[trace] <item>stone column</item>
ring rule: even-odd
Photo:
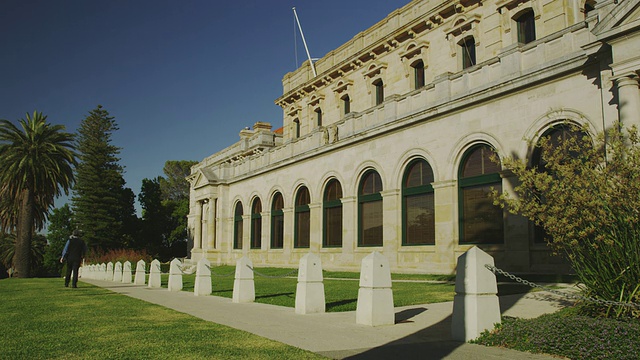
[[[294,210],[293,208],[283,208],[284,225],[283,244],[284,254],[290,254],[292,249],[294,248],[293,242],[295,229]]]
[[[210,197],[209,200],[209,208],[207,224],[208,228],[207,230],[208,238],[208,249],[215,249],[216,245],[216,229],[215,225],[216,213],[217,199]]]
[[[354,251],[357,246],[358,230],[358,221],[357,212],[358,210],[357,197],[352,196],[350,197],[344,197],[341,199],[343,208],[343,244],[342,248],[343,254],[350,254],[350,258],[353,258]]]
[[[195,232],[194,237],[194,249],[199,249],[201,248],[202,240],[202,202],[197,200],[196,205],[196,214],[194,224],[194,228]]]
[[[401,226],[402,220],[401,216],[402,212],[401,209],[400,190],[396,189],[386,190],[381,193],[383,200],[383,251],[385,254],[390,266],[393,267],[397,265],[397,255],[392,256],[391,254],[397,254],[397,250],[401,248]]]
[[[618,106],[619,118],[624,127],[629,127],[632,125],[640,126],[640,100],[639,77],[634,73],[629,73],[619,77],[615,81],[618,91]]]
[[[319,252],[322,245],[322,204],[320,203],[309,203],[310,215],[310,252]]]
[[[436,254],[439,263],[438,268],[454,271],[456,264],[456,258],[454,250],[457,243],[458,225],[456,209],[457,191],[457,182],[452,180],[431,183],[434,189],[435,231]]]

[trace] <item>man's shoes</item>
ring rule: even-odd
[[[77,288],[77,285],[72,285],[72,288]]]
[[[69,284],[66,284],[63,286],[68,287],[69,287]]]

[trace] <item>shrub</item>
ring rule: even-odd
[[[516,175],[519,183],[514,189],[515,196],[494,193],[495,202],[513,213],[522,214],[544,229],[548,242],[553,250],[567,256],[584,288],[585,295],[607,301],[640,302],[640,205],[640,149],[637,131],[634,127],[628,131],[626,136],[620,129],[620,124],[615,124],[612,128],[596,137],[595,143],[585,130],[569,125],[564,125],[571,130],[564,133],[572,136],[542,139],[535,146],[540,151],[543,168],[530,168],[525,161],[513,158],[502,159],[504,166]],[[631,316],[640,317],[640,307],[591,304],[585,307],[590,313],[608,316]]]
[[[636,359],[640,353],[640,324],[636,320],[624,319],[594,318],[575,314],[574,309],[566,309],[556,313],[544,315],[534,319],[503,318],[502,324],[496,326],[493,331],[485,331],[473,343],[490,346],[497,346],[535,353],[543,353],[567,357],[571,359]]]
[[[123,263],[127,261],[131,262],[133,264],[140,260],[144,260],[148,264],[152,260],[151,256],[147,254],[145,250],[121,249],[114,249],[104,252],[98,249],[99,250],[90,250],[86,257],[86,262],[90,264],[96,264],[112,262],[112,263],[119,262]]]

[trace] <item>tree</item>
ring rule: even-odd
[[[510,212],[524,215],[545,231],[549,245],[556,251],[566,255],[584,287],[585,295],[604,301],[640,302],[640,205],[640,142],[635,127],[624,134],[619,124],[615,124],[606,134],[599,134],[595,143],[585,130],[569,126],[566,137],[543,137],[536,146],[541,158],[539,167],[528,167],[526,161],[510,158],[504,159],[503,164],[516,175],[519,183],[515,188],[515,196],[494,194],[497,203],[507,207]],[[640,317],[640,310],[633,307],[595,304],[583,307],[589,311],[604,315],[622,316],[627,315]]]
[[[47,117],[40,113],[34,111],[33,115],[26,114],[26,120],[19,119],[22,130],[7,120],[0,120],[0,166],[3,170],[0,174],[0,198],[4,199],[0,213],[3,217],[2,228],[16,231],[16,246],[13,260],[17,277],[29,277],[31,273],[31,250],[34,230],[43,228],[48,212],[57,196],[68,193],[73,183],[73,167],[76,163],[76,155],[73,143],[74,135],[64,132],[65,127],[61,125],[52,125],[46,121]]]
[[[134,235],[125,233],[125,223],[132,220],[133,199],[131,190],[125,187],[125,182],[123,176],[124,169],[119,164],[118,155],[121,149],[111,144],[112,138],[112,133],[118,130],[117,122],[99,105],[82,121],[78,131],[77,148],[80,154],[80,161],[76,169],[76,182],[72,199],[72,207],[75,215],[74,219],[89,247],[95,248],[110,249],[126,246]]]
[[[186,246],[187,238],[187,216],[189,212],[189,196],[190,186],[186,178],[191,172],[191,167],[197,164],[197,161],[181,160],[183,161],[167,161],[163,169],[164,173],[166,177],[160,179],[160,187],[162,192],[163,204],[170,216],[170,232],[167,238],[167,242],[172,248],[171,254],[174,256],[186,256],[187,252]]]
[[[47,237],[48,246],[46,249],[44,256],[44,270],[49,274],[54,274],[59,275],[63,266],[59,261],[65,244],[67,240],[71,235],[74,229],[72,222],[73,212],[68,204],[64,204],[62,207],[53,209],[51,216],[49,217]]]
[[[160,189],[160,177],[152,180],[146,178],[142,180],[142,186],[138,198],[142,208],[142,234],[141,238],[148,253],[156,256],[160,255],[167,246],[166,241],[168,229],[167,225],[169,220],[162,202],[162,195]]]

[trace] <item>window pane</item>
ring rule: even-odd
[[[261,216],[257,216],[252,218],[252,220],[251,227],[252,225],[251,234],[251,248],[260,248],[261,246],[261,238],[262,220]]]
[[[280,215],[276,215],[272,216],[272,235],[273,233],[271,248],[283,248],[284,221],[284,217],[281,213]]]
[[[432,193],[409,196],[405,197],[406,221],[405,227],[406,240],[406,244],[412,244],[431,245],[435,244],[435,228],[434,205],[434,195]]]
[[[465,178],[474,176],[485,175],[499,172],[501,169],[501,165],[493,162],[490,157],[495,153],[489,146],[483,145],[475,148],[466,158],[463,166],[462,177]]]
[[[234,223],[234,249],[242,249],[243,226],[243,221],[241,220],[235,220]]]
[[[499,192],[503,191],[500,183],[493,183],[462,188],[463,208],[464,219],[463,224],[463,236],[460,243],[469,244],[488,244],[503,243],[504,239],[503,218],[503,210],[498,206],[493,205],[493,201],[489,194],[492,187]]]
[[[382,183],[380,177],[377,172],[373,171],[369,171],[365,176],[362,181],[361,192],[360,190],[360,195],[365,195],[378,193],[382,191]]]
[[[303,187],[299,189],[296,199],[296,206],[306,205],[310,203],[310,197],[308,189],[305,187]]]
[[[296,212],[296,242],[295,247],[301,248],[305,248],[309,247],[310,241],[310,211],[305,211],[303,212]]]
[[[360,204],[361,224],[360,245],[371,246],[383,246],[383,238],[382,234],[383,224],[382,219],[383,207],[382,200],[363,203]]]
[[[340,205],[339,207],[327,208],[326,207],[324,215],[325,223],[325,246],[334,247],[338,247],[342,246],[342,208]]]
[[[434,180],[433,173],[431,168],[426,161],[421,160],[413,163],[408,170],[405,183],[405,187],[415,187],[425,185],[430,185]]]

